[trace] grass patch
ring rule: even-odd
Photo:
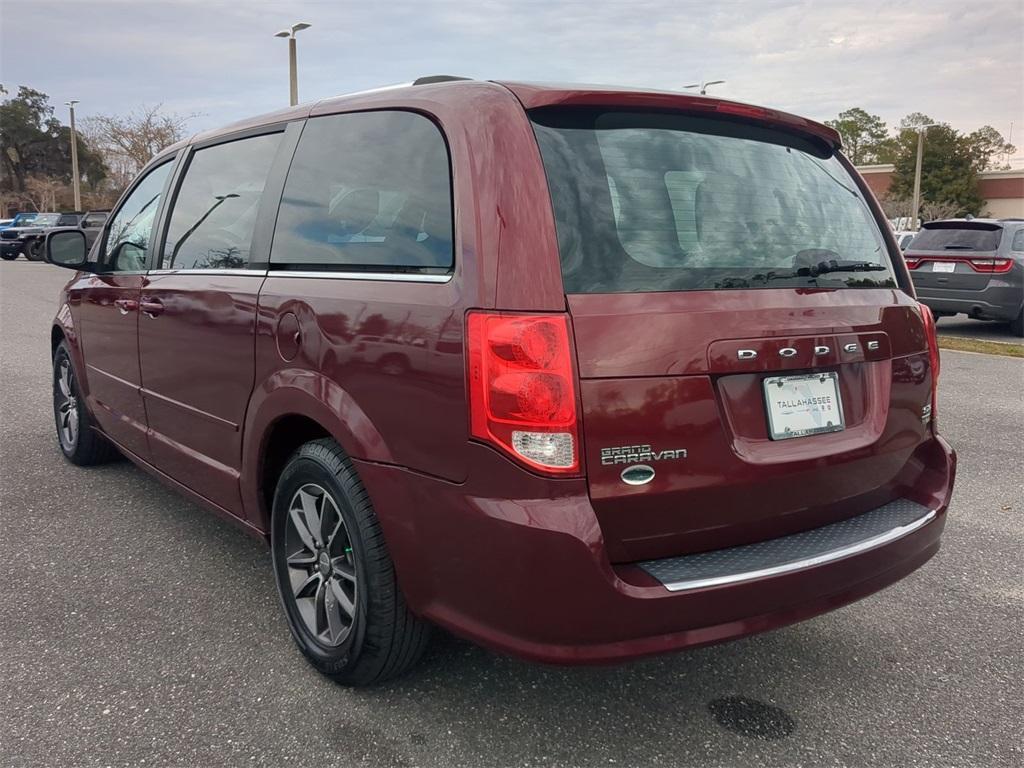
[[[1024,344],[995,342],[976,339],[950,336],[939,334],[938,339],[939,348],[943,349],[1024,358]]]

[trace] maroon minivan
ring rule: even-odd
[[[368,684],[400,674],[418,659],[434,624],[493,649],[548,663],[608,662],[736,638],[820,614],[891,585],[937,552],[954,477],[955,454],[936,432],[935,391],[939,360],[932,317],[915,299],[912,283],[881,210],[828,127],[774,110],[677,93],[427,78],[412,85],[329,99],[194,136],[158,155],[125,193],[89,255],[77,230],[50,234],[46,258],[78,271],[64,291],[52,333],[55,420],[61,449],[73,464],[94,464],[120,452],[182,493],[270,542],[283,608],[296,642],[315,668],[345,684]]]

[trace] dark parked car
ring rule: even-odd
[[[1024,219],[952,219],[926,223],[906,249],[905,258],[920,300],[931,308],[937,317],[964,314],[976,319],[1008,322],[1014,335],[1024,336]]]
[[[69,224],[62,224],[62,219],[68,221],[67,215],[53,212],[43,212],[35,215],[31,220],[26,223],[11,226],[0,231],[0,258],[7,260],[14,260],[23,252],[28,260],[38,261],[43,259],[43,248],[46,230],[59,226],[73,226],[77,225],[77,219],[71,219]]]
[[[88,247],[92,244],[102,229],[108,211],[96,210],[83,213],[78,212],[62,213],[38,213],[25,225],[13,226],[5,230],[0,230],[0,257],[6,260],[15,260],[20,253],[24,253],[29,260],[38,261],[43,259],[43,251],[46,234],[54,228],[80,228],[85,234]]]
[[[955,454],[936,432],[935,392],[939,361],[931,314],[920,304],[883,214],[826,126],[772,110],[693,95],[436,79],[432,82],[331,99],[198,135],[155,158],[123,196],[88,259],[81,232],[51,233],[47,258],[79,271],[66,286],[52,331],[54,412],[60,448],[73,464],[96,464],[118,450],[187,496],[269,542],[283,608],[298,647],[318,670],[345,684],[367,684],[399,674],[419,658],[433,623],[496,650],[551,663],[607,662],[727,640],[821,614],[894,583],[937,553],[954,477]]]

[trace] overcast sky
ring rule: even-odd
[[[287,104],[287,44],[272,34],[296,20],[314,24],[299,35],[300,100],[306,101],[439,72],[486,79],[595,82],[674,89],[702,79],[725,79],[714,95],[772,106],[824,120],[851,106],[861,106],[894,124],[906,113],[918,110],[965,131],[990,123],[1006,136],[1014,120],[1014,144],[1024,148],[1024,8],[1023,0],[846,2],[693,2],[689,0],[527,0],[324,2],[181,0],[127,0],[123,2],[0,0],[0,79],[11,92],[25,84],[48,93],[55,104],[79,98],[79,114],[120,112],[161,102],[171,111],[200,114],[189,125],[198,131]]]

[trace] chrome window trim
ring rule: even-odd
[[[772,576],[776,576],[825,564],[861,553],[881,546],[903,537],[931,522],[937,516],[937,510],[929,510],[927,514],[902,526],[898,526],[882,533],[847,546],[811,557],[776,566],[715,577],[674,582],[662,585],[668,590],[674,592],[721,586]]]
[[[180,269],[169,268],[171,269],[155,269],[147,271],[149,275],[222,275],[245,276],[263,276],[267,274],[267,269],[224,269],[210,268],[202,269],[198,268]]]
[[[321,278],[366,281],[411,282],[441,284],[450,282],[453,277],[453,273],[443,274],[420,274],[389,272],[354,272],[301,270],[276,270],[272,269],[267,273],[267,277],[305,278]]]

